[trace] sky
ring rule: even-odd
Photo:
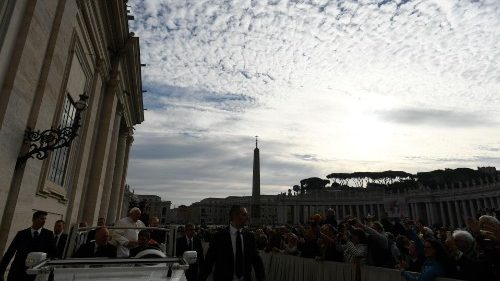
[[[448,168],[493,166],[500,167],[500,0],[266,0],[169,0],[129,0],[128,4],[135,19],[129,22],[130,30],[140,37],[142,69],[144,95],[145,121],[136,127],[126,181],[138,194],[156,194],[175,205],[188,205],[206,198],[251,195],[253,158],[255,136],[259,136],[261,175],[261,194],[277,194],[286,191],[302,179],[313,177],[323,178],[334,172],[401,170],[412,173]]]

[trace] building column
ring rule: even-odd
[[[496,205],[494,201],[494,198],[493,197],[489,197],[488,199],[490,204],[490,208],[495,208],[495,204]]]
[[[471,216],[470,211],[469,209],[468,211],[467,200],[460,200],[460,204],[462,209],[462,217],[463,215],[462,221],[464,221],[466,217]]]
[[[463,214],[461,214],[460,210],[459,203],[456,199],[453,203],[456,217],[457,222],[456,227],[461,227],[464,223]]]
[[[88,180],[86,193],[82,216],[83,220],[92,223],[97,220],[97,218],[100,212],[100,206],[106,173],[113,131],[113,126],[115,122],[116,111],[118,99],[114,92],[114,87],[110,85],[104,95],[102,107],[100,109],[100,118],[99,122],[96,142],[94,145],[94,151],[92,160],[92,165]]]
[[[119,218],[121,215],[123,208],[128,208],[128,206],[123,206],[126,179],[128,167],[129,157],[131,146],[133,142],[134,139],[129,130],[129,133],[127,139],[126,149],[124,158],[124,162],[122,172],[122,176],[120,186],[120,195],[118,204],[118,208],[116,213],[116,217]]]
[[[444,210],[444,205],[443,207],[444,202],[437,202],[439,206],[440,210],[441,218],[441,223],[443,226],[447,225],[446,218]]]
[[[369,205],[370,209],[370,213],[373,217],[374,213],[374,208],[373,204],[371,204]]]
[[[480,199],[475,199],[475,200],[477,207],[477,211],[481,210],[483,208],[482,204],[482,200]]]
[[[412,219],[416,217],[415,214],[415,204],[413,203],[408,203],[409,207],[409,212],[408,217]]]
[[[107,165],[106,172],[102,194],[101,200],[101,204],[99,213],[99,217],[103,217],[107,220],[107,215],[109,210],[110,200],[115,200],[118,198],[110,198],[113,187],[113,180],[115,172],[116,157],[118,146],[119,133],[121,124],[122,112],[121,110],[117,110],[116,113],[110,145]]]
[[[448,224],[451,228],[455,228],[455,225],[453,213],[452,206],[450,201],[446,201],[446,205],[448,212],[449,224]]]
[[[351,215],[352,217],[353,213],[353,206],[351,205],[349,205],[349,215]]]
[[[121,193],[120,195],[124,164],[125,160],[127,145],[128,132],[121,131],[119,135],[117,150],[116,155],[115,167],[115,171],[113,176],[111,196],[110,203],[107,215],[107,222],[114,222],[119,219],[119,215],[118,210],[121,204],[120,203]]]
[[[377,219],[380,219],[382,214],[381,211],[380,204],[378,204],[376,205],[377,211]]]
[[[426,213],[427,217],[426,215],[427,224],[429,225],[432,225],[434,223],[431,219],[431,212],[430,203],[425,203]]]
[[[471,215],[474,219],[476,216],[476,210],[474,205],[471,199],[470,199],[468,200],[467,200],[471,213]]]
[[[415,204],[415,216],[414,220],[416,220],[421,217],[420,205],[417,201]]]
[[[300,206],[298,205],[294,205],[293,211],[294,209],[293,216],[293,223],[295,224],[299,224],[300,222],[299,217],[300,209],[299,211]]]
[[[430,212],[431,221],[435,224],[438,222],[438,218],[437,207],[435,202],[430,202],[429,206]]]

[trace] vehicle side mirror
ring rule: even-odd
[[[196,263],[197,259],[197,252],[195,251],[185,251],[182,256],[185,261],[189,264],[193,264]]]
[[[47,253],[41,252],[30,252],[27,256],[25,263],[25,265],[29,268],[31,268],[39,264],[43,261],[47,259]]]

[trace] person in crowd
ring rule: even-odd
[[[90,242],[83,244],[72,257],[76,258],[80,258],[103,257],[113,258],[117,257],[117,248],[108,242],[110,237],[109,230],[105,227],[100,227],[96,229],[94,239]]]
[[[274,230],[269,230],[268,234],[269,236],[267,245],[265,249],[265,252],[280,252],[283,248],[283,243],[281,234],[278,229]]]
[[[320,247],[318,243],[320,228],[319,224],[321,221],[321,216],[318,214],[314,214],[316,215],[311,216],[308,221],[308,225],[304,229],[304,234],[303,239],[299,239],[299,245],[300,256],[306,258],[315,258],[321,256],[321,252]]]
[[[424,263],[422,268],[421,273],[418,277],[407,271],[403,270],[402,274],[406,281],[430,281],[434,280],[439,277],[445,277],[449,272],[447,271],[451,270],[451,261],[446,250],[440,241],[434,238],[426,240],[424,244],[424,250],[426,259]]]
[[[498,258],[500,255],[500,223],[497,218],[487,215],[482,215],[478,220],[474,219],[468,219],[468,228],[476,241],[476,251],[480,258],[484,257],[487,261],[492,272],[494,280],[500,280],[500,259]]]
[[[333,208],[329,208],[326,212],[326,216],[322,224],[329,224],[334,227],[336,228],[338,225],[338,223],[336,219],[336,213],[334,209]]]
[[[80,247],[82,245],[88,242],[88,236],[89,232],[85,230],[82,230],[82,232],[79,232],[77,237],[76,240],[76,249]],[[86,221],[81,221],[78,225],[79,228],[85,228],[88,226]]]
[[[53,232],[43,228],[45,224],[48,213],[44,211],[35,211],[32,216],[32,226],[18,232],[5,253],[0,262],[0,280],[4,280],[4,276],[8,265],[14,256],[7,278],[8,281],[19,281],[34,280],[36,276],[27,274],[26,271],[25,263],[27,256],[30,252],[44,252],[48,254],[48,257],[55,257],[57,251],[55,245]]]
[[[393,230],[393,225],[389,218],[388,214],[387,212],[383,212],[382,214],[379,222],[382,224],[384,230],[389,231],[387,232],[392,232]]]
[[[95,239],[95,235],[96,229],[93,229],[88,232],[86,240],[87,243],[90,242]],[[106,219],[104,217],[100,217],[99,219],[98,217],[97,226],[100,227],[104,227],[106,222]]]
[[[337,250],[336,244],[337,242],[336,240],[338,232],[335,227],[330,224],[324,224],[320,229],[320,241],[319,241],[322,254],[321,259],[330,261],[343,262],[343,253]]]
[[[65,222],[62,220],[57,220],[55,224],[54,225],[54,232],[53,230],[56,249],[56,253],[55,257],[60,259],[63,255],[64,250],[68,236],[67,234],[63,233]]]
[[[366,239],[367,239],[365,231],[359,228],[355,228],[350,231],[350,238],[348,238],[346,232],[340,237],[339,242],[339,246],[343,253],[344,258],[344,262],[349,263],[358,263],[362,265],[366,263],[367,251]]]
[[[166,237],[166,231],[156,230],[150,230],[151,235],[151,239],[155,240],[156,242],[160,244],[165,243]],[[155,227],[159,228],[160,226],[160,221],[158,217],[154,216],[150,218],[148,223],[148,227]]]
[[[367,236],[366,240],[367,248],[367,264],[380,267],[394,268],[395,264],[394,259],[391,252],[389,241],[387,235],[384,230],[384,226],[380,222],[376,221],[370,225],[372,226],[364,225],[356,221],[355,226],[361,229],[366,232]]]
[[[130,249],[130,257],[134,257],[139,253],[145,250],[150,249],[160,250],[159,244],[155,241],[156,240],[151,239],[150,232],[149,230],[144,229],[138,232],[138,234],[137,247]]]
[[[395,267],[398,269],[403,269],[412,272],[420,272],[421,269],[425,258],[423,249],[423,245],[422,248],[422,252],[420,252],[417,245],[415,241],[411,240],[408,243],[408,256],[405,258],[401,258],[397,266]]]
[[[258,250],[265,250],[267,246],[268,242],[268,238],[266,234],[263,229],[260,228],[255,231],[255,233],[256,245]]]
[[[131,248],[135,248],[138,244],[138,237],[139,229],[115,229],[112,233],[112,238],[113,242],[117,247],[117,257],[129,257]],[[129,211],[129,215],[117,221],[115,225],[117,227],[129,227],[133,228],[140,227],[145,227],[144,223],[140,220],[141,212],[139,208],[135,207]]]
[[[191,223],[187,223],[185,226],[185,236],[178,238],[176,242],[176,252],[177,256],[182,256],[185,251],[197,251],[197,260],[195,264],[190,264],[189,269],[185,271],[187,281],[196,281],[198,278],[200,267],[200,265],[204,263],[204,254],[202,245],[200,240],[195,234],[194,225]]]
[[[283,251],[282,252],[288,255],[292,255],[296,256],[300,255],[300,253],[297,246],[298,240],[298,236],[292,233],[288,233],[285,237],[286,237]]]
[[[235,280],[246,281],[251,281],[252,276],[251,272],[253,267],[257,281],[265,281],[265,275],[263,263],[257,250],[254,236],[243,228],[248,223],[248,213],[246,209],[238,205],[233,205],[230,210],[230,222],[229,226],[215,234],[211,241],[206,255],[205,262],[202,266],[199,280],[205,281],[214,267],[213,280],[222,281],[231,281]]]

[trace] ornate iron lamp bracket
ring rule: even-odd
[[[81,126],[80,122],[81,118],[81,112],[86,109],[88,96],[84,94],[80,96],[80,100],[75,103],[76,110],[75,117],[72,126],[61,128],[53,128],[42,131],[38,130],[34,131],[29,128],[25,131],[24,140],[25,142],[30,143],[29,150],[25,155],[19,157],[16,164],[16,168],[19,168],[25,165],[26,161],[31,158],[35,157],[40,160],[46,159],[51,151],[64,147],[69,147],[76,136],[78,130]]]

